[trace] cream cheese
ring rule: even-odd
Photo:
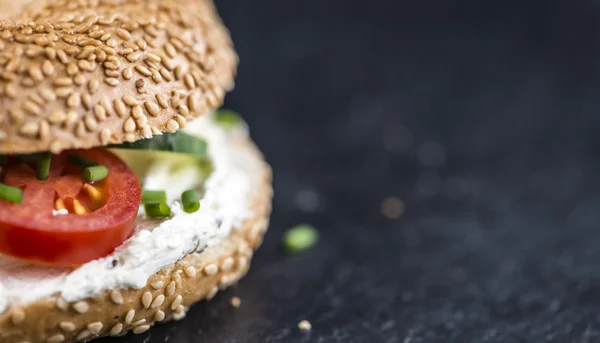
[[[185,131],[203,137],[208,143],[208,151],[215,168],[204,184],[204,195],[201,201],[201,209],[193,214],[185,213],[177,201],[184,190],[199,186],[201,179],[200,170],[192,167],[179,170],[177,175],[169,175],[167,166],[163,163],[152,166],[144,182],[144,187],[167,190],[168,199],[172,204],[172,217],[166,220],[158,221],[145,218],[142,210],[138,217],[134,235],[107,257],[87,263],[75,269],[55,268],[29,264],[0,255],[0,313],[14,304],[26,304],[54,294],[59,294],[68,301],[77,301],[114,288],[141,288],[146,285],[148,278],[164,267],[168,266],[196,249],[201,250],[205,247],[214,244],[226,236],[252,214],[249,208],[258,173],[262,167],[262,161],[248,148],[239,144],[239,139],[247,134],[247,128],[242,127],[232,130],[225,129],[214,123],[212,116],[207,115],[188,124]]]

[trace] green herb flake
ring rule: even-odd
[[[307,224],[303,224],[294,227],[286,231],[283,236],[283,246],[286,252],[291,254],[300,252],[309,249],[314,246],[318,242],[319,237],[317,230],[313,227]]]

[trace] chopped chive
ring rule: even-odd
[[[232,128],[234,127],[243,121],[242,117],[236,112],[231,110],[225,109],[221,109],[216,111],[214,116],[215,120],[218,124],[223,126],[227,128]]]
[[[302,224],[304,225],[299,225],[288,230],[283,236],[283,245],[286,252],[291,253],[296,253],[310,248],[315,245],[319,237],[318,233],[315,228],[306,224]]]
[[[23,194],[23,190],[19,188],[14,187],[3,184],[0,183],[0,199],[8,201],[13,203],[20,204],[22,200]]]
[[[167,200],[166,192],[163,190],[148,190],[144,189],[143,191],[142,189],[142,202],[143,204],[154,203],[161,203],[166,204]]]
[[[51,157],[53,156],[49,153],[43,153],[45,154],[41,155],[36,164],[36,178],[39,180],[46,180],[48,179],[51,162]]]
[[[186,190],[182,195],[182,200],[183,208],[186,213],[194,213],[199,210],[200,206],[199,199],[199,195],[197,191],[193,190]]]
[[[81,168],[96,166],[98,165],[97,163],[93,161],[79,155],[75,154],[70,154],[68,158],[68,161],[72,164]]]
[[[144,205],[145,212],[147,217],[152,218],[157,218],[166,217],[170,216],[171,212],[169,206],[164,203],[148,203]]]
[[[108,176],[109,172],[107,167],[102,165],[95,165],[97,166],[93,166],[85,167],[83,171],[83,178],[88,182],[92,182],[101,181],[103,180]]]
[[[200,160],[204,160],[208,159],[208,155],[207,142],[200,138],[179,131],[175,133],[166,133],[152,137],[153,138],[139,140],[134,142],[127,142],[117,145],[109,145],[108,148],[120,149],[143,150],[151,150],[178,153],[182,153],[194,156]]]

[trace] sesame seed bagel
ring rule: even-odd
[[[272,192],[270,167],[263,161],[253,192],[254,197],[251,203],[252,217],[247,219],[226,238],[200,253],[189,254],[179,261],[161,270],[149,278],[146,286],[141,289],[115,289],[102,293],[95,297],[69,303],[57,295],[23,306],[13,307],[0,314],[0,343],[52,343],[85,341],[104,336],[120,336],[132,331],[137,334],[145,332],[158,322],[183,319],[189,306],[201,299],[212,299],[219,289],[223,289],[235,283],[247,272],[253,252],[260,244],[267,227],[271,209]],[[247,138],[241,136],[235,144],[241,149],[245,149],[262,161],[262,157],[255,145]]]
[[[65,149],[86,148],[147,138],[165,131],[173,132],[184,126],[187,121],[220,106],[226,90],[232,87],[237,61],[229,35],[218,16],[211,0],[44,0],[18,1],[0,0],[0,12],[5,20],[0,20],[0,154],[28,153],[42,151],[57,153]]]

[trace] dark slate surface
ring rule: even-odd
[[[184,321],[158,326],[145,335],[129,336],[114,342],[154,343],[162,342],[600,342],[600,166],[598,133],[600,129],[600,6],[594,1],[503,1],[493,5],[488,1],[368,1],[332,0],[323,1],[223,0],[217,2],[236,42],[242,59],[237,88],[226,104],[244,113],[255,137],[275,169],[276,194],[271,229],[244,282],[210,302],[195,306]],[[311,251],[290,258],[281,253],[279,241],[284,229],[301,222],[313,223],[322,233],[321,243]],[[381,200],[392,195],[404,200],[407,213],[399,220],[387,220],[380,211]],[[311,334],[300,333],[295,325],[304,318],[313,322]],[[229,308],[228,301],[234,295],[243,299],[240,309]]]

